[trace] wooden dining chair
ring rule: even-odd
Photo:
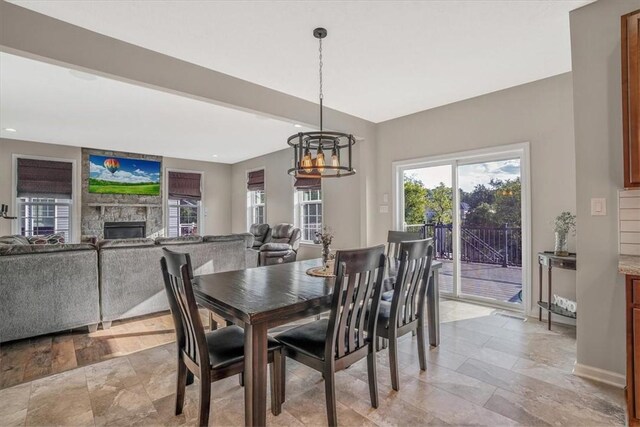
[[[337,426],[336,396],[335,391],[335,373],[348,367],[360,359],[367,358],[370,396],[372,406],[377,409],[378,401],[376,370],[376,348],[375,344],[376,330],[376,316],[370,318],[366,321],[368,307],[373,314],[378,312],[385,265],[384,245],[371,248],[336,252],[334,272],[335,281],[329,318],[319,320],[285,331],[275,337],[283,346],[283,354],[281,372],[285,372],[285,360],[289,357],[322,373],[325,383],[327,415],[329,426]],[[285,401],[285,385],[283,380],[281,402]]]
[[[192,286],[193,275],[189,254],[174,252],[164,248],[164,256],[161,260],[161,264],[166,291],[176,331],[178,368],[175,410],[176,415],[182,414],[187,376],[192,374],[200,380],[200,397],[199,426],[208,426],[211,392],[211,383],[236,374],[242,374],[244,370],[244,330],[234,325],[205,333],[198,310]],[[280,390],[283,377],[280,371],[282,354],[280,344],[269,337],[268,344],[268,360],[271,364],[271,409],[274,415],[278,415],[281,410]]]
[[[381,301],[378,313],[378,319],[376,331],[378,337],[385,339],[388,343],[392,388],[397,391],[399,387],[398,358],[397,350],[398,338],[410,332],[415,332],[417,336],[420,370],[426,370],[426,344],[424,327],[426,318],[425,307],[426,294],[433,256],[433,248],[432,239],[419,240],[402,242],[399,246],[400,260],[391,301]]]
[[[399,259],[400,255],[399,248],[401,243],[405,241],[409,241],[418,240],[422,238],[420,233],[400,231],[389,230],[387,240],[387,256],[391,259]]]

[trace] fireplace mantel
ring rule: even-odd
[[[130,204],[132,203],[87,203],[86,205],[91,207],[100,208],[101,214],[103,217],[104,215],[105,208],[110,207],[142,207],[147,208],[148,213],[149,208],[153,208],[162,207],[162,204],[146,204],[142,203],[140,204],[136,203]]]

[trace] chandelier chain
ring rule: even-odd
[[[323,63],[322,42],[322,38],[320,38],[319,41],[319,86],[320,90],[319,94],[321,101],[323,98],[323,73],[322,75]]]

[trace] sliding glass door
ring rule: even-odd
[[[396,183],[394,199],[396,203],[395,216],[396,228],[416,232],[434,239],[435,258],[444,264],[440,276],[440,292],[450,297],[480,301],[494,305],[523,309],[528,295],[528,253],[528,181],[527,177],[528,145],[520,144],[477,152],[460,153],[436,158],[398,162],[394,164]]]

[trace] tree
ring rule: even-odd
[[[497,186],[495,193],[495,215],[497,223],[500,225],[506,224],[512,227],[519,227],[521,224],[521,183],[519,178],[502,182]]]
[[[448,224],[452,223],[452,199],[453,195],[452,188],[445,186],[445,184],[441,182],[437,187],[427,190],[426,205],[431,217],[432,222],[443,224]]]
[[[467,193],[463,190],[460,190],[461,202],[468,203],[470,210],[472,210],[484,203],[491,205],[494,203],[494,197],[495,193],[494,189],[488,187],[483,184],[477,184],[472,191]]]
[[[467,226],[490,227],[494,227],[500,225],[496,223],[496,214],[495,210],[493,206],[485,202],[484,202],[472,209],[468,212],[464,219],[464,225]]]
[[[404,220],[406,224],[423,224],[425,220],[425,216],[427,203],[427,190],[421,181],[413,177],[405,176],[404,181],[405,216]]]

